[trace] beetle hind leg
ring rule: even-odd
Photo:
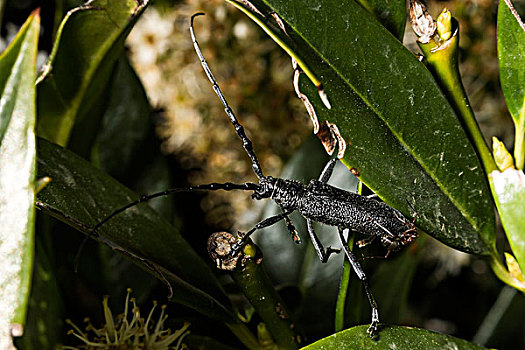
[[[339,227],[339,234],[342,245],[346,255],[353,269],[359,278],[362,282],[364,288],[372,310],[371,323],[367,331],[369,333],[370,337],[374,337],[378,329],[379,319],[378,310],[377,305],[370,289],[367,281],[367,277],[364,271],[355,256],[350,249],[348,244],[348,240],[344,236],[344,228]]]

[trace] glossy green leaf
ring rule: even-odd
[[[397,38],[401,41],[403,40],[406,22],[406,0],[357,0],[362,6],[375,16],[380,23],[384,26]]]
[[[118,215],[100,228],[98,240],[126,257],[158,278],[168,286],[167,294],[172,294],[171,299],[196,310],[211,318],[229,323],[235,323],[236,319],[230,312],[230,304],[212,272],[205,263],[167,221],[145,204],[141,204]],[[73,153],[42,139],[38,143],[38,176],[49,176],[53,180],[37,196],[37,206],[60,220],[84,233],[114,210],[138,198],[136,194]]]
[[[151,109],[144,89],[132,67],[125,57],[121,56],[115,68],[106,109],[100,126],[96,148],[91,156],[96,159],[102,169],[114,177],[119,178],[125,177],[132,169],[137,160],[137,154],[144,153],[145,144],[148,138],[154,138],[151,117]]]
[[[485,348],[461,339],[446,335],[425,330],[410,327],[388,326],[382,326],[379,332],[377,339],[371,339],[366,331],[368,326],[358,326],[332,335],[303,348],[305,350],[318,350],[344,349],[351,350],[355,349],[364,350],[372,349],[377,350],[389,350],[393,349],[414,350],[443,349],[470,350],[480,350]]]
[[[91,149],[91,160],[95,165],[120,182],[126,185],[138,193],[154,193],[173,187],[167,164],[167,158],[162,155],[159,145],[155,135],[151,108],[142,84],[127,59],[124,52],[115,65],[107,93],[102,96],[99,103],[104,106],[101,121],[97,127],[94,145]],[[103,267],[109,280],[118,281],[123,287],[121,294],[125,293],[125,288],[130,287],[139,295],[148,295],[149,291],[144,288],[154,288],[155,283],[138,283],[141,287],[137,286],[136,275],[136,267],[124,258],[118,259],[110,250],[104,250]],[[172,224],[173,222],[173,201],[176,197],[164,197],[149,201],[148,205],[154,209]],[[73,131],[70,146],[74,148],[80,135]],[[116,261],[119,261],[119,269],[112,268]],[[129,275],[129,280],[125,282],[125,275]]]
[[[91,158],[95,164],[111,176],[140,193],[152,193],[164,190],[172,186],[166,158],[161,152],[160,143],[156,138],[152,116],[152,110],[141,82],[125,56],[121,55],[114,69],[112,80],[106,99],[103,103],[106,107],[96,137],[95,145],[91,151]],[[147,203],[152,207],[167,218],[172,218],[171,198],[158,198]]]
[[[31,295],[30,296],[26,328],[23,336],[16,341],[16,345],[18,349],[53,349],[57,347],[62,336],[65,332],[63,329],[63,323],[65,316],[61,313],[63,306],[62,302],[64,296],[59,289],[56,277],[51,254],[52,250],[45,243],[43,231],[37,230],[35,246],[35,266],[33,274]]]
[[[87,113],[103,91],[110,77],[116,61],[122,51],[125,39],[134,24],[149,2],[145,1],[140,3],[134,0],[115,1],[103,0],[95,0],[69,11],[63,20],[58,30],[55,45],[38,83],[38,114],[39,118],[37,128],[39,136],[62,145],[66,145],[73,125],[80,119],[94,117]]]
[[[508,169],[504,172],[494,171],[491,175],[493,184],[496,203],[498,210],[505,232],[513,253],[519,265],[522,272],[525,271],[525,217],[524,213],[525,203],[525,176],[522,170]]]
[[[525,24],[520,20],[517,13],[513,13],[504,0],[501,0],[498,8],[497,27],[497,45],[501,84],[507,105],[515,125],[515,148],[514,152],[516,164],[519,169],[523,169],[525,158],[525,54]]]
[[[36,151],[34,130],[36,114],[35,109],[35,98],[36,60],[40,20],[39,12],[35,11],[22,27],[12,43],[0,57],[0,221],[2,228],[0,232],[0,248],[2,259],[0,266],[0,348],[11,348],[11,335],[23,335],[27,311],[33,265],[34,250],[34,188]]]
[[[314,105],[320,121],[326,120],[336,124],[348,145],[343,162],[360,175],[360,179],[386,202],[399,209],[408,217],[412,216],[414,208],[418,215],[416,224],[425,231],[451,247],[471,253],[488,254],[493,251],[495,226],[491,195],[479,160],[452,108],[424,65],[363,8],[354,1],[342,2],[331,0],[318,1],[314,4],[303,0],[264,0],[289,26],[289,33],[305,61],[321,79],[333,109],[328,110],[322,104],[315,89],[309,81],[302,79],[300,87]]]

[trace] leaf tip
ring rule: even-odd
[[[41,16],[40,17],[41,8],[39,7],[32,11],[28,19],[31,20],[33,20],[36,21],[39,25]]]

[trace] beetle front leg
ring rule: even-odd
[[[293,211],[289,210],[291,211],[286,211],[282,213],[265,219],[256,224],[253,228],[246,232],[238,232],[237,240],[232,246],[229,255],[234,257],[240,249],[245,245],[248,238],[253,233],[257,230],[270,226],[286,218]]]
[[[360,280],[361,280],[369,301],[372,311],[372,318],[371,323],[367,331],[370,335],[370,337],[373,337],[377,331],[379,322],[378,310],[377,305],[369,287],[368,284],[366,275],[364,271],[354,255],[348,246],[348,242],[343,233],[345,228],[339,227],[339,234],[342,245],[346,255],[347,256],[352,267],[355,272]]]
[[[296,244],[300,244],[301,242],[301,240],[296,228],[291,220],[288,215],[285,215],[284,218],[288,230],[293,240]],[[284,214],[286,211],[281,205],[281,209]]]

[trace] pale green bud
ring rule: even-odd
[[[506,148],[504,144],[495,137],[493,137],[493,151],[494,159],[500,171],[503,171],[509,168],[514,168],[514,162],[513,158]]]
[[[444,8],[439,16],[438,15],[437,22],[437,31],[439,36],[441,40],[445,41],[449,39],[452,35],[452,21],[451,23],[452,16],[450,12],[447,8]]]

